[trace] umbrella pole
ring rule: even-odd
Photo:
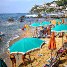
[[[62,34],[62,46],[64,49],[63,40],[63,31]]]

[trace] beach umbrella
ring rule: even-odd
[[[57,23],[58,22],[62,23],[62,20],[60,19],[55,19]]]
[[[2,58],[0,58],[0,67],[7,67],[6,63],[4,62]]]
[[[57,49],[56,48],[55,36],[55,33],[53,31],[50,39],[48,48],[51,50],[51,65],[52,63],[52,54],[53,50]]]
[[[67,32],[67,24],[62,24],[58,25],[51,29],[52,33],[53,31],[56,32],[62,32],[62,45],[63,43],[63,32]]]
[[[23,53],[24,54],[30,51],[41,47],[44,42],[44,41],[38,38],[33,38],[29,37],[31,38],[24,38],[18,41],[13,44],[11,44],[13,45],[9,47],[10,53]]]
[[[51,31],[58,32],[67,32],[67,24],[61,24],[59,25],[58,25],[51,29]]]
[[[43,26],[47,26],[51,25],[51,23],[47,21],[42,22],[40,25]]]
[[[35,22],[30,25],[30,26],[35,27],[39,27],[40,26],[40,22]]]
[[[47,21],[43,21],[43,22],[40,23],[40,22],[33,23],[29,26],[36,27],[36,31],[38,31],[37,27],[42,27],[46,26],[46,27],[50,25],[51,25],[51,23]],[[36,32],[37,36],[39,35],[37,34]]]
[[[51,25],[51,23],[46,21],[42,21],[44,22],[39,23],[41,22],[36,22],[31,24],[30,26],[35,27],[46,26]]]
[[[62,20],[60,19],[55,19],[56,21],[56,25],[63,23],[62,22]]]

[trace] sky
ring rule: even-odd
[[[37,5],[41,5],[48,2],[52,2],[54,0],[0,0],[0,13],[28,13],[35,4]]]

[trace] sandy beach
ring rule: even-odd
[[[31,65],[34,67],[41,67],[45,64],[49,64],[49,62],[48,61],[51,55],[51,50],[48,49],[49,42],[50,38],[40,38],[45,41],[46,41],[46,44],[43,45],[42,48],[41,48],[38,50],[31,51],[30,54],[31,60],[33,60],[33,62],[32,63],[28,63],[28,61],[26,66],[22,64],[22,54],[15,55],[17,63],[16,61],[16,67],[31,67]],[[29,31],[25,31],[24,34],[22,34],[17,38],[9,42],[9,46],[10,45],[22,38],[27,37],[31,37],[32,35],[31,30],[27,30]],[[53,57],[56,57],[56,51],[62,47],[62,38],[56,37],[55,36],[56,41],[56,45],[57,49],[53,51],[53,55],[52,53]],[[8,67],[13,67],[11,65],[11,61],[7,53],[7,59],[6,57],[5,61]],[[67,64],[67,62],[64,63],[59,65],[59,67],[61,67],[65,64]],[[63,38],[64,42],[66,39],[65,35]],[[25,57],[29,58],[28,55]],[[63,59],[65,58],[61,58],[61,60]],[[40,55],[41,55],[41,56],[40,57]],[[35,58],[35,59],[34,60],[34,58]]]
[[[6,67],[67,67],[67,0],[3,0],[1,1],[0,2],[0,67],[3,67],[1,66],[6,65]],[[3,59],[3,63],[2,61]]]

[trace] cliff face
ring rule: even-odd
[[[54,12],[59,10],[63,11],[62,10],[66,8],[67,4],[67,0],[61,0],[59,1],[54,1],[50,3],[48,3],[41,5],[37,5],[33,6],[31,10],[29,11],[32,13],[41,13],[44,12],[42,13],[47,12],[53,12],[54,11]],[[55,10],[51,10],[52,9],[53,9]]]

